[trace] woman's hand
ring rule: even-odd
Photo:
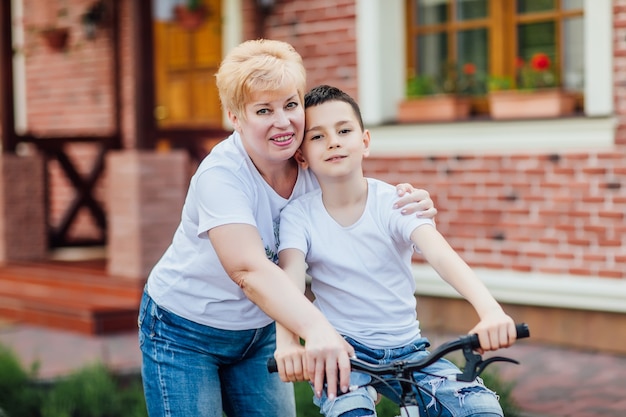
[[[424,218],[433,218],[437,215],[437,210],[434,206],[434,204],[427,190],[421,189],[415,189],[411,184],[403,183],[396,186],[396,188],[399,198],[394,205],[394,208],[400,208],[402,214],[415,214],[419,217]]]
[[[311,328],[305,344],[306,354],[307,371],[313,384],[315,394],[319,399],[326,381],[326,392],[330,400],[336,398],[338,385],[342,393],[348,391],[350,379],[350,357],[354,357],[354,350],[332,327],[328,328],[324,322],[318,322],[316,328]]]

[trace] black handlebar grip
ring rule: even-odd
[[[518,339],[526,338],[530,336],[528,325],[525,323],[520,323],[515,325],[517,338]],[[465,337],[469,337],[471,348],[476,349],[480,348],[480,344],[479,339],[477,334],[471,334]]]
[[[527,324],[525,323],[521,323],[516,325],[516,327],[517,339],[526,338],[530,337],[530,332]]]
[[[275,358],[272,357],[268,359],[267,364],[267,368],[269,373],[273,373],[278,372],[277,364]]]

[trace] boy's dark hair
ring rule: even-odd
[[[338,88],[327,85],[320,85],[313,88],[305,94],[304,101],[305,109],[311,107],[316,106],[331,101],[340,101],[349,104],[352,108],[361,128],[364,129],[364,126],[359,106],[352,97]]]

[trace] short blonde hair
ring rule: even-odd
[[[302,104],[306,87],[306,72],[300,55],[291,45],[285,42],[274,40],[260,39],[245,41],[236,47],[224,58],[216,75],[216,81],[222,106],[239,117],[243,117],[245,105],[249,102],[252,94],[258,91],[277,91],[291,81],[296,87]]]

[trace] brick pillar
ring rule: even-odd
[[[1,154],[0,159],[0,264],[12,261],[40,261],[45,259],[47,255],[47,242],[44,177],[44,162],[40,155],[19,156],[12,154]]]
[[[107,269],[110,274],[143,280],[147,278],[149,272],[171,242],[175,230],[180,220],[180,216],[189,181],[189,161],[186,152],[181,150],[158,153],[150,151],[125,150],[117,152],[110,152],[107,159],[108,264]]]

